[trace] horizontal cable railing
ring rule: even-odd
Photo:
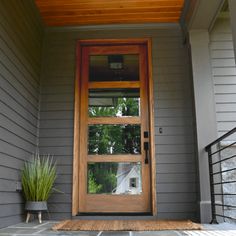
[[[211,197],[211,207],[212,219],[211,223],[218,223],[217,217],[222,217],[220,218],[236,221],[236,159],[236,127],[225,134],[208,145],[207,145],[205,149],[208,154],[209,168],[210,185]]]

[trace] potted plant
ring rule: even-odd
[[[40,156],[39,153],[33,154],[33,155],[33,159],[25,163],[22,172],[22,188],[24,196],[26,201],[25,210],[27,211],[27,215],[26,222],[28,222],[30,218],[30,214],[37,212],[40,224],[42,221],[42,211],[48,211],[47,205],[47,201],[54,189],[53,187],[56,177],[56,165],[53,161],[52,157],[49,155]]]

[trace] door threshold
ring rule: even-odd
[[[95,213],[97,214],[91,213],[81,213],[76,216],[72,217],[72,219],[77,220],[152,220],[157,219],[157,216],[154,216],[150,213],[130,213],[126,214],[122,213]]]
[[[75,216],[152,216],[152,214],[148,212],[149,213],[142,213],[144,212],[138,213],[140,212],[134,213],[99,213],[95,212],[97,213],[90,212],[92,213],[87,212],[85,213],[80,213]]]

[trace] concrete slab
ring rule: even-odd
[[[53,221],[46,221],[40,224],[36,221],[34,222],[17,224],[0,230],[0,236],[35,236],[33,235],[42,236],[90,236],[142,236],[207,236],[211,235],[218,236],[236,236],[236,224],[224,223],[217,225],[203,225],[204,230],[198,231],[144,231],[146,232],[140,231],[133,232],[119,231],[108,231],[103,232],[93,231],[52,231],[51,228],[57,222]]]
[[[112,236],[110,235],[115,236],[128,236],[131,234],[129,232],[123,231],[104,231],[106,232],[101,232],[100,235],[97,236]]]
[[[182,236],[181,232],[171,231],[148,231],[144,232],[140,231],[141,232],[133,232],[133,235],[131,236]]]

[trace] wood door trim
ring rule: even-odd
[[[79,178],[78,174],[79,164],[79,132],[80,134],[79,118],[80,112],[79,114],[80,108],[80,93],[79,95],[80,87],[80,76],[81,56],[81,45],[78,43],[76,51],[76,71],[75,88],[74,93],[75,93],[74,114],[74,130],[73,151],[73,176],[72,197],[72,215],[74,216],[78,213],[79,209],[79,200],[78,202],[79,196],[79,190],[78,192],[79,186]]]
[[[109,194],[111,195],[103,194],[89,194],[86,196],[88,199],[88,201],[92,203],[89,208],[89,212],[99,212],[98,208],[97,210],[97,205],[104,204],[104,199],[109,199],[109,202],[115,202],[112,204],[108,204],[104,206],[106,208],[106,212],[109,213],[109,212],[113,212],[114,206],[115,203],[116,205],[117,210],[123,213],[124,212],[125,214],[125,212],[129,213],[132,208],[132,212],[138,212],[142,212],[143,205],[147,204],[146,203],[142,201],[142,194],[138,195],[115,195]],[[136,201],[138,200],[140,204],[136,204]],[[135,205],[135,211],[133,209]],[[125,201],[128,199],[129,199],[129,201]],[[119,202],[118,204],[116,203]],[[120,211],[119,209],[120,207]]]
[[[130,155],[126,157],[124,157],[121,155],[108,155],[101,157],[98,155],[88,155],[88,162],[118,162],[116,161],[123,162],[141,162],[142,160],[142,156],[140,155]]]
[[[152,204],[152,213],[155,217],[157,214],[157,208],[156,187],[156,169],[155,148],[155,135],[154,114],[154,90],[153,86],[152,67],[152,43],[151,39],[147,39],[147,53],[148,53],[147,57],[148,63],[147,62],[148,67],[147,71],[148,75],[148,81],[149,109],[149,114],[150,136],[150,142],[151,150],[150,148],[151,168],[151,192],[152,200],[151,198]]]
[[[140,117],[100,117],[92,118],[92,117],[88,119],[88,123],[89,125],[104,124],[115,124],[113,125],[120,124],[140,124],[141,122],[141,121]]]
[[[79,137],[80,129],[79,125],[80,109],[80,90],[81,92],[80,80],[81,54],[81,50],[82,46],[91,45],[110,45],[114,44],[118,45],[122,45],[143,44],[147,46],[148,55],[147,56],[148,76],[147,83],[148,81],[149,101],[149,113],[150,135],[150,142],[151,148],[150,152],[151,164],[151,200],[152,214],[155,215],[157,214],[156,189],[156,177],[155,154],[155,146],[154,109],[153,83],[152,76],[152,52],[151,39],[147,38],[139,38],[135,39],[109,39],[87,40],[79,40],[77,44],[76,55],[77,55],[76,66],[75,90],[74,121],[74,136],[73,159],[73,174],[72,197],[72,215],[74,216],[78,214],[79,208],[79,177],[78,173],[79,165]]]
[[[117,81],[115,82],[89,82],[89,87],[90,89],[99,88],[105,88],[103,89],[110,88],[138,88],[140,87],[140,83],[139,81],[135,81],[131,82],[129,81],[125,82],[127,81],[119,82],[121,81]]]
[[[140,47],[140,64],[141,66],[139,68],[140,72],[139,71],[140,77],[140,89],[141,87],[140,91],[140,101],[141,111],[146,110],[142,115],[142,117],[141,122],[142,122],[141,126],[144,130],[141,130],[141,135],[142,134],[146,131],[149,131],[149,135],[151,132],[151,130],[149,130],[148,123],[149,122],[148,118],[149,114],[148,97],[148,89],[147,91],[148,82],[147,65],[148,67],[147,60],[147,50],[145,46],[141,46],[143,47]],[[148,165],[144,164],[142,166],[142,173],[147,172],[148,167],[149,169],[149,175],[146,175],[142,174],[143,178],[142,180],[142,184],[147,187],[146,191],[143,192],[144,198],[148,200],[150,203],[150,211],[152,210],[151,197],[152,199],[151,192],[151,185],[150,178],[151,172],[150,157],[148,157]],[[141,136],[141,143],[144,144],[144,142],[148,142],[150,145],[150,139],[148,136],[147,138],[142,135]],[[145,145],[141,145],[141,153],[145,153],[144,146]],[[142,69],[145,73],[141,73]]]
[[[150,39],[151,38],[135,38],[131,39],[91,39],[79,40],[80,45],[83,46],[100,45],[114,45],[112,44],[119,45],[128,45],[139,44],[143,44],[147,45],[147,44]]]
[[[92,46],[92,44],[89,48],[89,52],[92,54],[90,55],[101,55],[118,54],[137,54],[139,51],[139,44],[133,45],[129,44],[131,45],[111,45],[113,46],[105,45],[100,45]],[[100,46],[105,46],[105,48],[103,47]]]
[[[89,102],[88,97],[88,80],[85,80],[81,79],[81,87],[80,94],[81,92],[80,117],[80,122],[79,120],[80,128],[80,133],[79,137],[80,141],[80,146],[84,148],[80,148],[80,158],[79,162],[81,166],[81,169],[76,170],[79,172],[79,199],[78,197],[79,205],[79,210],[84,206],[85,206],[86,201],[86,197],[85,199],[86,194],[84,190],[85,186],[81,183],[86,183],[87,179],[87,172],[85,171],[79,171],[80,170],[87,164],[87,161],[85,157],[87,156],[87,148],[88,144],[87,135],[82,135],[88,133],[88,126],[83,124],[87,124],[88,118],[87,112],[83,111],[87,111],[88,103]],[[87,47],[82,47],[81,52],[82,56],[81,67],[81,72],[82,78],[88,78],[89,72],[88,67],[89,69],[89,48]]]

